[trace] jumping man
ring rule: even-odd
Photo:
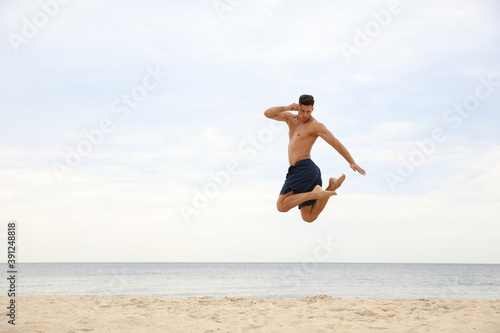
[[[323,124],[319,122],[311,115],[314,109],[314,98],[310,95],[302,95],[299,99],[299,104],[294,103],[287,106],[276,106],[265,111],[265,116],[274,120],[286,122],[289,128],[289,139],[288,154],[290,166],[287,173],[285,182],[278,197],[277,206],[278,211],[285,212],[298,205],[304,222],[313,222],[319,215],[326,205],[330,197],[336,194],[335,190],[340,187],[345,178],[344,174],[338,178],[330,177],[328,187],[323,191],[320,170],[310,157],[310,151],[318,136],[322,138],[347,160],[353,170],[365,175],[365,171],[355,163],[349,152],[342,144]],[[297,115],[288,111],[298,111]]]

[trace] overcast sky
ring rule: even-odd
[[[195,261],[264,261],[413,262],[500,263],[500,112],[500,4],[496,1],[330,1],[230,0],[164,1],[23,1],[5,0],[0,3],[0,87],[2,99],[0,130],[0,242],[6,242],[7,221],[17,220],[19,260],[24,262]],[[311,155],[321,169],[324,180],[345,173],[348,178],[314,224],[302,222],[298,208],[282,214],[274,206],[288,168],[286,127],[262,116],[266,108],[293,103],[305,92],[316,98],[314,114],[345,145],[358,164],[367,171],[366,177],[353,172],[346,161],[331,147],[319,138]],[[326,242],[336,245],[327,255],[318,257],[317,248]]]

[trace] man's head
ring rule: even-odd
[[[298,116],[300,120],[304,123],[310,120],[313,109],[314,111],[313,105],[314,107],[314,100],[313,96],[304,94],[299,97],[299,109]]]

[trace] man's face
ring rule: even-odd
[[[305,123],[310,120],[312,112],[314,108],[312,106],[302,105],[302,103],[299,107],[298,118],[299,118],[301,122]]]

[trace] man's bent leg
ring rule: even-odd
[[[329,199],[330,198],[325,198],[327,199],[323,199],[317,200],[312,205],[306,206],[304,206],[300,209],[302,218],[305,222],[311,223],[311,222],[315,221],[326,205]]]
[[[327,198],[315,200],[317,201],[312,204],[314,205],[306,206],[301,207],[301,214],[304,221],[310,223],[317,219],[319,215],[325,207],[330,197],[325,197]],[[337,178],[331,177],[329,180],[329,185],[326,189],[326,191],[333,191],[340,187],[345,179],[344,173],[341,177]]]
[[[318,184],[313,191],[309,192],[295,194],[291,191],[285,194],[279,196],[277,203],[277,207],[278,211],[282,212],[286,212],[304,202],[310,200],[319,199],[323,199],[335,194],[333,191],[326,191],[321,188]]]

